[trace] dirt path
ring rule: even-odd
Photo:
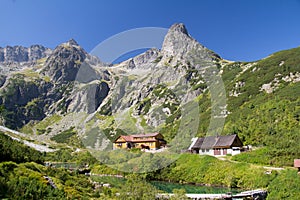
[[[263,168],[267,170],[274,170],[278,171],[283,170],[286,168],[278,167],[264,166],[262,166],[256,165]],[[242,162],[232,160],[225,157],[215,157],[218,158],[220,160],[224,161],[228,161],[234,163],[240,163]],[[254,163],[253,165],[255,165]]]

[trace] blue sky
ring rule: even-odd
[[[130,29],[142,27],[160,27],[169,28],[173,23],[180,22],[185,24],[190,34],[198,41],[224,58],[230,60],[251,61],[263,58],[276,51],[300,46],[300,0],[176,0],[153,0],[149,1],[135,0],[109,0],[105,1],[97,0],[9,0],[0,0],[0,46],[15,45],[29,46],[33,44],[41,44],[48,47],[53,48],[59,44],[73,38],[87,51],[90,51],[100,42],[117,33]]]

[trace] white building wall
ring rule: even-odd
[[[220,153],[222,154],[218,155],[214,155],[214,150],[212,149],[205,149],[204,152],[201,148],[199,151],[200,156],[201,155],[205,155],[216,156],[226,156],[226,154],[223,154],[223,149],[220,150]],[[240,149],[227,149],[227,154],[229,154],[233,155],[233,156],[241,153]]]
[[[233,152],[231,153],[233,156],[241,153],[241,150],[239,149],[235,149],[231,151]]]
[[[232,152],[232,149],[227,149],[227,154],[232,154],[233,150]]]
[[[199,152],[200,155],[209,155],[214,156],[214,150],[212,149],[200,149]]]

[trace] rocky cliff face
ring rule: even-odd
[[[139,121],[136,125],[142,131],[141,121],[146,121],[146,126],[155,127],[162,125],[168,117],[179,111],[179,107],[182,102],[189,102],[204,91],[206,87],[194,87],[192,90],[190,86],[204,85],[202,79],[193,67],[189,56],[194,55],[193,51],[197,50],[198,56],[202,59],[210,61],[220,59],[216,54],[201,45],[189,35],[183,24],[175,24],[170,29],[166,36],[161,50],[151,49],[144,53],[110,68],[104,67],[98,59],[91,56],[72,39],[58,46],[52,51],[44,47],[36,45],[29,48],[19,47],[7,47],[0,50],[0,61],[20,63],[34,61],[41,58],[45,58],[42,62],[38,63],[27,64],[23,67],[15,67],[16,74],[1,77],[2,102],[7,112],[17,113],[13,118],[20,118],[22,123],[18,123],[17,127],[27,123],[34,118],[30,117],[28,108],[33,105],[38,105],[38,120],[48,115],[78,112],[92,113],[97,111],[103,114],[103,110],[112,110],[108,113],[116,114],[125,110],[131,110],[131,117]],[[30,68],[31,75],[27,73]]]
[[[29,47],[15,46],[14,47],[8,46],[4,48],[1,48],[0,46],[0,62],[28,62],[33,61],[49,56],[51,52],[51,49],[45,47],[40,45],[33,45]]]
[[[188,34],[187,30],[183,24],[175,24],[169,30],[164,40],[161,50],[157,49],[150,49],[144,53],[108,69],[112,80],[117,80],[111,83],[111,89],[107,96],[97,110],[100,113],[105,114],[109,113],[115,117],[115,121],[108,127],[100,127],[111,133],[109,137],[114,137],[117,132],[121,130],[128,134],[140,132],[140,133],[158,131],[162,132],[161,127],[170,127],[165,135],[168,136],[174,124],[179,123],[182,115],[182,111],[187,104],[192,102],[201,94],[207,90],[207,86],[202,75],[207,74],[206,68],[217,68],[216,63],[223,59],[216,54],[200,44]],[[199,65],[198,60],[203,61]]]
[[[32,120],[42,120],[46,116],[45,112],[47,108],[46,104],[50,102],[47,99],[47,92],[52,89],[52,84],[41,80],[35,81],[26,81],[23,76],[19,75],[15,75],[7,79],[1,89],[1,99],[0,101],[2,105],[1,115],[2,119],[6,125],[14,128],[23,126]],[[56,99],[52,99],[51,102],[52,102]]]
[[[72,38],[71,40],[56,47],[53,52],[47,59],[44,67],[42,71],[42,74],[49,76],[53,82],[58,83],[64,83],[72,81],[74,81],[76,77],[78,71],[81,65],[84,61],[87,56],[87,54]]]
[[[197,49],[197,53],[200,55],[197,55],[200,59],[207,60],[219,59],[220,57],[216,54],[205,47],[199,43],[189,35],[187,30],[184,24],[180,23],[181,24],[176,24],[172,25],[164,39],[161,52],[163,56],[162,59],[163,60],[175,65],[176,65],[178,61],[183,63],[189,61],[190,52]]]
[[[1,97],[0,101],[3,107],[2,114],[2,119],[3,123],[13,128],[20,127],[33,120],[42,120],[44,117],[55,114],[64,114],[68,112],[85,112],[90,113],[95,111],[106,96],[109,90],[109,85],[105,82],[100,82],[103,80],[109,81],[109,75],[106,70],[100,71],[96,71],[92,68],[100,64],[99,59],[91,56],[77,44],[75,40],[72,39],[56,47],[53,51],[39,45],[31,46],[30,48],[18,47],[7,47],[1,50],[4,52],[0,70],[2,74],[0,78],[1,92]],[[84,86],[79,89],[74,87],[75,82]],[[96,84],[90,84],[90,81],[101,81]],[[72,109],[76,104],[76,108]]]
[[[105,82],[98,82],[100,83],[95,83],[89,84],[82,88],[76,92],[72,93],[70,97],[68,98],[72,101],[70,101],[70,105],[68,107],[68,112],[84,112],[90,114],[96,111],[101,104],[103,100],[107,97],[108,94],[110,89],[108,84]]]

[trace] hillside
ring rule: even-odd
[[[292,165],[293,159],[300,156],[298,151],[300,142],[299,137],[299,128],[300,100],[299,96],[300,88],[300,76],[299,72],[300,62],[300,48],[290,49],[273,54],[262,60],[251,63],[235,63],[224,68],[223,79],[226,85],[228,93],[228,109],[230,113],[227,118],[224,130],[225,133],[235,133],[239,135],[245,143],[257,146],[265,147],[265,164],[276,165]]]
[[[182,154],[178,160],[167,167],[154,172],[138,174],[136,173],[129,174],[112,169],[98,162],[87,152],[74,152],[67,148],[54,152],[42,154],[19,143],[0,133],[1,146],[0,177],[0,198],[19,199],[39,199],[44,198],[67,199],[126,199],[130,198],[135,199],[153,199],[156,194],[161,192],[151,185],[149,181],[153,180],[169,182],[188,183],[193,183],[218,186],[223,186],[223,191],[229,191],[233,188],[239,188],[244,190],[251,189],[263,188],[268,190],[268,199],[298,199],[299,193],[300,180],[296,170],[287,169],[280,171],[275,170],[270,173],[266,173],[266,169],[261,166],[245,163],[236,163],[227,161],[223,161],[213,157],[207,156],[200,156],[193,154]],[[79,169],[71,171],[64,169],[64,165],[69,164],[80,166],[86,165],[88,162],[94,176],[88,176],[81,174]],[[62,163],[61,167],[57,168],[53,166],[45,166],[36,163],[44,160]],[[111,184],[109,188],[105,187],[99,187],[103,182]],[[114,174],[123,177],[121,178],[111,176]],[[104,174],[112,174],[109,176],[99,176]],[[183,197],[179,197],[176,199],[183,199]],[[4,153],[9,151],[9,155]],[[180,192],[184,195],[184,191]]]
[[[28,48],[21,48],[18,55],[3,54],[0,64],[2,73],[0,77],[0,112],[2,125],[33,135],[38,140],[57,140],[79,147],[87,147],[97,151],[111,149],[111,142],[120,134],[144,133],[158,131],[163,134],[171,147],[173,153],[188,148],[191,137],[218,134],[238,134],[244,143],[260,148],[246,156],[236,156],[236,160],[279,166],[291,166],[294,158],[300,158],[300,143],[299,135],[300,125],[300,47],[275,53],[264,59],[252,62],[241,62],[227,61],[192,38],[183,24],[175,24],[168,31],[161,49],[150,49],[144,53],[114,66],[101,63],[101,59],[90,55],[72,39],[51,50],[41,46],[35,46],[35,51],[40,53],[36,56],[30,56]]]

